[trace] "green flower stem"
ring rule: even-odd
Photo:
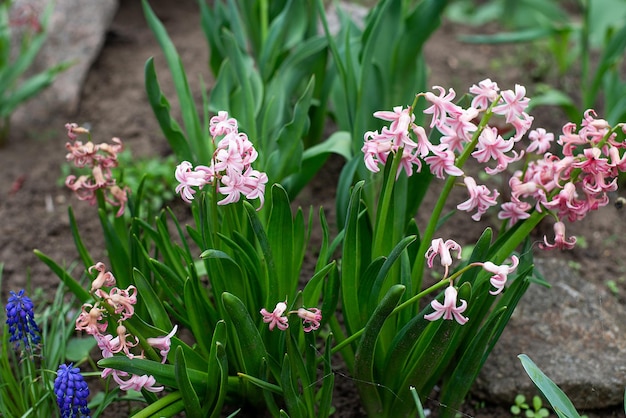
[[[413,289],[420,289],[422,285],[423,274],[425,262],[425,254],[431,244],[432,239],[446,202],[457,178],[456,176],[449,176],[446,180],[443,190],[440,194],[427,226],[421,239],[420,245],[414,267],[412,273],[412,283]],[[471,141],[465,148],[462,154],[457,159],[456,166],[461,169],[477,145],[479,137],[493,115],[492,110],[494,106],[498,103],[500,96],[498,96],[492,103],[483,116]]]

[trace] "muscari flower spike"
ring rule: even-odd
[[[54,392],[57,398],[57,402],[60,412],[62,418],[74,418],[89,417],[90,411],[87,405],[87,399],[89,395],[89,389],[80,372],[80,368],[74,367],[71,362],[69,366],[65,364],[60,365],[54,383]]]
[[[22,343],[25,350],[29,350],[39,343],[41,338],[40,335],[41,332],[34,319],[34,314],[33,310],[34,306],[30,298],[24,295],[24,288],[17,293],[10,291],[10,296],[6,308],[6,322],[9,326],[10,342],[15,342],[15,350],[19,350]]]

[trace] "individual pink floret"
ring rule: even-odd
[[[310,308],[308,309],[300,308],[297,310],[297,314],[303,321],[303,328],[304,332],[308,332],[316,330],[320,327],[320,323],[322,319],[321,311],[317,308]]]
[[[548,243],[547,237],[544,235],[544,243],[538,245],[542,249],[552,249],[557,248],[562,250],[567,249],[573,249],[577,240],[574,236],[566,239],[565,230],[565,226],[563,222],[556,222],[554,225],[555,240],[553,244]]]
[[[273,311],[269,312],[264,308],[261,309],[260,312],[262,314],[264,322],[269,324],[269,328],[271,332],[275,327],[281,330],[286,330],[288,327],[288,318],[285,316],[283,316],[287,308],[286,302],[279,302]]]
[[[539,128],[531,131],[528,135],[528,137],[531,142],[525,151],[532,153],[543,154],[549,150],[551,145],[554,140],[554,134],[548,132],[543,128]]]
[[[484,185],[477,185],[474,179],[468,176],[464,180],[470,196],[470,198],[461,204],[457,205],[457,209],[468,212],[469,212],[475,209],[478,211],[472,216],[472,220],[479,221],[488,208],[497,204],[497,199],[500,193],[495,189],[491,191]]]
[[[462,246],[450,239],[444,242],[442,238],[436,238],[431,241],[431,245],[425,255],[428,267],[432,268],[435,256],[439,255],[441,263],[445,268],[445,272],[444,277],[447,277],[449,267],[453,262],[451,252],[456,251],[457,255],[457,259],[461,259]]]
[[[444,303],[442,304],[436,300],[431,301],[431,305],[435,312],[424,316],[425,319],[431,321],[435,321],[443,317],[446,320],[455,320],[462,325],[466,323],[470,319],[461,314],[467,309],[467,302],[464,300],[460,300],[461,305],[457,306],[457,300],[458,292],[454,286],[450,285],[445,291]]]
[[[505,116],[506,122],[511,123],[516,119],[521,117],[529,103],[531,99],[525,97],[526,91],[525,87],[517,84],[515,86],[515,91],[511,90],[506,90],[501,92],[502,100],[504,103],[496,105],[493,109],[493,113]]]
[[[163,365],[166,362],[168,353],[169,353],[171,346],[171,339],[177,331],[177,325],[175,325],[171,332],[164,336],[147,338],[147,343],[151,346],[159,350],[162,357],[162,361]]]
[[[112,273],[106,270],[106,266],[102,262],[98,262],[87,270],[91,273],[94,269],[98,271],[98,275],[92,282],[91,289],[91,293],[99,289],[104,286],[109,287],[115,286],[116,280]]]
[[[478,109],[487,109],[491,104],[498,96],[499,92],[499,88],[496,82],[493,82],[488,78],[484,80],[479,82],[478,85],[474,85],[470,87],[469,92],[475,95],[471,103],[471,107]]]
[[[512,263],[510,266],[504,265],[496,265],[489,261],[482,264],[483,269],[493,274],[490,279],[491,285],[495,287],[495,291],[490,291],[490,294],[497,295],[502,292],[506,283],[508,278],[508,274],[512,273],[517,267],[519,263],[519,260],[517,256],[514,255],[511,257]]]

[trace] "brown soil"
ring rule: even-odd
[[[59,262],[69,265],[78,259],[70,233],[67,212],[67,205],[73,206],[84,241],[96,259],[101,259],[103,238],[94,208],[76,200],[59,182],[65,151],[66,139],[63,126],[68,121],[89,125],[96,141],[107,141],[114,136],[120,137],[135,156],[161,156],[168,153],[168,148],[145,97],[142,66],[149,57],[154,56],[161,81],[168,97],[173,98],[173,89],[159,48],[145,22],[139,1],[122,0],[102,53],[91,69],[84,88],[79,111],[74,115],[61,115],[51,112],[48,122],[39,126],[14,126],[9,142],[0,152],[0,236],[0,261],[5,263],[1,299],[5,301],[9,290],[17,290],[26,286],[55,289],[59,280],[32,254],[35,247]],[[457,34],[469,29],[446,24],[428,44],[427,55],[432,74],[431,83],[463,90],[488,76],[506,88],[530,82],[524,65],[530,62],[530,56],[516,55],[520,51],[509,47],[461,46],[456,39]],[[611,278],[619,283],[622,300],[625,294],[624,279],[626,270],[624,218],[610,206],[591,216],[589,220],[570,231],[586,237],[586,247],[577,249],[565,256],[579,264],[581,274],[602,286]],[[183,59],[192,88],[200,100],[199,78],[211,82],[207,63],[208,51],[199,23],[199,16],[196,1],[151,0],[152,6],[167,28]],[[336,377],[338,417],[362,417],[352,379],[347,375],[339,372]],[[329,169],[302,196],[302,202],[332,208],[334,195],[326,189],[337,170]],[[460,412],[467,417],[509,417],[508,406],[484,405],[469,400]],[[537,118],[538,123],[557,131],[565,121],[557,111]],[[477,236],[484,226],[459,222],[456,226],[469,237]],[[435,414],[442,406],[429,399],[428,403]],[[595,416],[617,416],[619,408]],[[110,416],[124,416],[123,411]]]

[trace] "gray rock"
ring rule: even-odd
[[[41,94],[20,107],[13,116],[13,123],[27,124],[47,121],[52,113],[72,114],[78,110],[81,90],[87,74],[92,64],[97,57],[104,43],[107,30],[112,21],[118,6],[118,0],[55,0],[55,7],[48,26],[48,38],[37,57],[32,71],[39,71],[64,61],[69,61],[75,64],[59,75],[53,84]],[[15,0],[14,8],[29,5],[42,12],[49,0]]]
[[[613,296],[604,289],[587,282],[563,260],[536,260],[537,266],[548,282],[552,284],[551,290],[532,284],[522,299],[508,325],[483,368],[475,386],[476,394],[490,400],[512,404],[516,395],[521,393],[528,397],[538,393],[523,369],[517,355],[523,353],[528,355],[570,398],[578,409],[595,409],[623,403],[626,380],[626,308]]]

